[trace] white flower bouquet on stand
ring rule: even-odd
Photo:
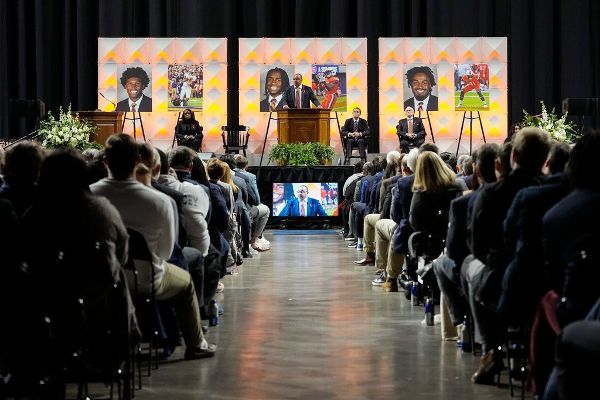
[[[523,128],[531,126],[540,128],[547,132],[554,140],[571,144],[577,142],[581,136],[572,122],[566,122],[567,114],[566,112],[560,119],[553,108],[551,112],[548,112],[543,101],[541,101],[542,114],[538,115],[530,115],[523,109],[524,116],[523,119],[519,124],[519,128]]]
[[[90,148],[102,148],[101,145],[90,140],[95,133],[96,129],[94,125],[87,121],[80,119],[78,114],[73,115],[71,111],[71,104],[67,111],[63,111],[62,106],[59,110],[59,116],[57,120],[50,112],[46,121],[41,121],[39,133],[43,139],[42,145],[47,148],[68,147],[83,150]]]

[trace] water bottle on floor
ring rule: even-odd
[[[411,303],[414,307],[415,306],[419,304],[419,291],[418,284],[417,282],[413,282],[410,289],[411,291]]]
[[[460,338],[461,342],[461,350],[464,352],[472,352],[472,342],[470,326],[470,322],[468,316],[465,316],[463,322]]]
[[[209,325],[212,326],[217,326],[219,323],[219,308],[217,303],[216,300],[212,300],[210,305],[209,308]]]
[[[424,308],[425,310],[425,315],[426,325],[429,326],[433,326],[434,324],[434,308],[433,299],[431,298],[427,298],[425,302]]]

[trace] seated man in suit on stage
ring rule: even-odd
[[[317,108],[322,108],[311,87],[302,84],[302,75],[298,73],[293,76],[293,84],[285,92],[282,100],[283,102],[283,108],[310,108],[311,101]]]
[[[408,105],[405,109],[406,118],[400,120],[397,129],[397,133],[400,143],[401,153],[408,153],[411,147],[415,147],[417,148],[424,143],[426,134],[423,123],[421,118],[414,117],[414,108]]]
[[[353,117],[346,120],[341,132],[346,145],[346,157],[345,161],[349,160],[353,149],[356,145],[358,147],[361,159],[366,163],[365,141],[368,139],[370,131],[366,120],[360,117],[361,113],[361,109],[357,107],[352,110]]]
[[[280,216],[327,216],[327,214],[318,200],[308,197],[308,187],[304,185],[298,186],[297,197],[289,201],[279,215]]]
[[[149,96],[144,96],[143,91],[150,83],[150,79],[145,70],[140,67],[132,67],[126,69],[123,73],[120,79],[120,82],[127,92],[128,98],[118,102],[116,107],[116,111],[131,112],[152,112],[152,100]]]

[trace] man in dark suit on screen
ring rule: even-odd
[[[128,98],[118,102],[117,104],[116,111],[131,112],[152,112],[152,98],[143,95],[143,90],[149,85],[150,80],[145,70],[140,67],[130,67],[124,71],[121,77],[120,82],[127,92]]]
[[[308,187],[304,185],[300,185],[296,193],[297,197],[289,201],[279,215],[280,216],[306,216],[310,217],[315,216],[328,216],[321,204],[318,200],[308,197]]]
[[[360,118],[361,112],[360,108],[356,107],[352,112],[353,117],[346,120],[341,131],[346,148],[346,161],[349,160],[353,148],[357,145],[360,155],[362,161],[366,162],[365,141],[368,139],[370,131],[366,119]]]
[[[285,91],[283,99],[283,108],[310,108],[311,101],[317,108],[322,108],[322,107],[310,86],[302,85],[302,75],[298,73],[294,75],[293,85],[292,85]]]
[[[414,116],[414,110],[411,105],[404,108],[405,110],[406,118],[400,120],[397,129],[397,134],[399,138],[401,151],[403,153],[408,153],[411,147],[418,147],[425,142],[425,138],[426,134],[422,120],[419,118]]]

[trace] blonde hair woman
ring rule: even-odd
[[[411,203],[409,222],[415,231],[424,231],[430,233],[433,239],[431,243],[441,243],[446,238],[450,202],[462,193],[461,186],[457,184],[454,173],[435,152],[425,151],[418,156],[415,169],[415,180],[412,188],[414,193]],[[432,251],[439,254],[444,246],[440,247],[436,246]]]

